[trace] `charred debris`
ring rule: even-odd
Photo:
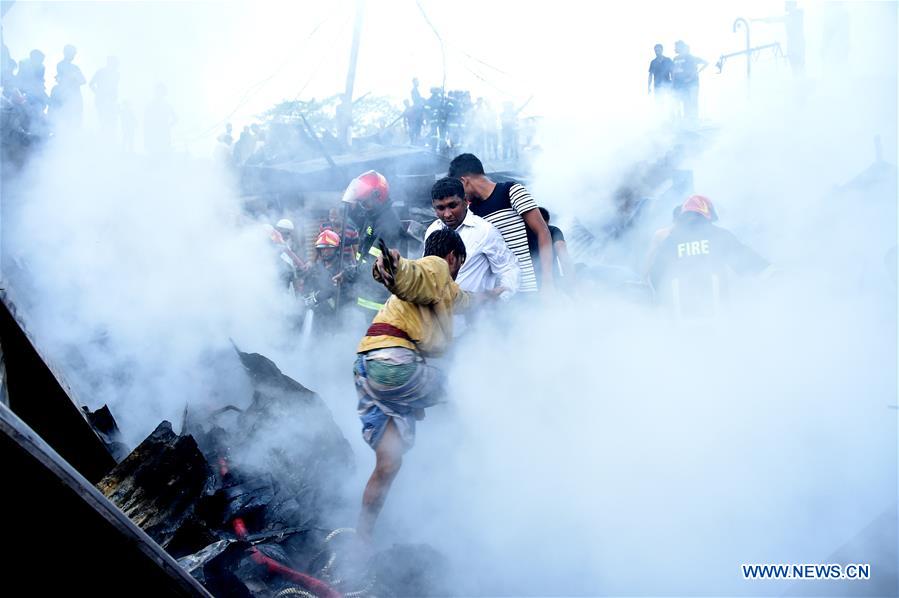
[[[353,452],[320,397],[280,371],[274,362],[262,355],[234,349],[252,384],[252,400],[245,410],[230,405],[209,413],[194,413],[186,408],[179,433],[165,420],[97,484],[100,491],[215,596],[263,597],[286,596],[378,596],[446,594],[438,581],[444,578],[445,559],[428,546],[397,546],[376,555],[365,554],[350,528],[334,528],[345,506],[341,488],[353,471]],[[107,408],[88,416],[107,446],[116,447],[115,424]]]

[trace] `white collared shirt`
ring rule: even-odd
[[[470,292],[485,292],[499,286],[506,287],[511,295],[519,290],[521,274],[518,261],[515,255],[508,247],[499,231],[490,223],[469,210],[463,222],[456,230],[465,244],[467,256],[455,280],[461,289]],[[428,228],[425,234],[425,239],[437,230],[446,227],[438,218]]]

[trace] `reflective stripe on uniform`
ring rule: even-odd
[[[372,301],[359,297],[357,300],[357,305],[364,308],[373,310],[378,311],[385,306],[383,304]]]
[[[378,247],[372,246],[368,251],[369,254],[375,257],[379,257],[383,254],[382,253]]]

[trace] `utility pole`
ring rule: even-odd
[[[338,109],[339,137],[344,146],[349,149],[352,142],[351,138],[353,94],[355,77],[364,13],[364,0],[356,0],[356,12],[353,37],[350,55],[350,59],[343,99]]]
[[[751,64],[752,56],[750,38],[750,27],[749,23],[745,18],[739,17],[733,22],[733,32],[736,33],[741,25],[745,30],[746,62],[747,86],[747,94],[750,94],[751,78]]]

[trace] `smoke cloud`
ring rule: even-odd
[[[681,167],[693,171],[693,188],[716,202],[722,224],[778,267],[773,278],[739,280],[729,310],[714,321],[679,326],[662,312],[611,294],[584,293],[485,318],[441,363],[450,374],[450,403],[430,410],[392,490],[378,528],[379,543],[426,541],[449,556],[454,568],[450,588],[457,595],[658,595],[795,593],[787,583],[743,581],[740,563],[825,562],[881,513],[896,509],[896,272],[885,257],[896,245],[896,172],[871,184],[848,184],[875,161],[875,137],[879,135],[885,163],[896,164],[896,5],[848,4],[848,19],[834,17],[828,4],[805,7],[809,59],[805,81],[794,79],[786,62],[760,58],[747,91],[742,58],[702,74],[703,143],[686,153]],[[242,215],[236,183],[208,160],[182,157],[154,162],[117,153],[89,133],[73,133],[54,140],[34,161],[7,198],[4,231],[11,259],[29,274],[14,287],[33,335],[89,407],[109,403],[132,446],[165,418],[177,422],[185,405],[217,407],[248,394],[227,353],[232,338],[242,349],[263,353],[325,400],[357,455],[357,493],[346,496],[355,505],[374,458],[360,437],[350,368],[358,336],[349,330],[302,347],[292,320],[296,308],[280,290],[265,231]],[[530,188],[564,228],[576,219],[593,231],[614,212],[610,198],[639,161],[655,161],[683,139],[643,93],[652,44],[684,37],[709,62],[741,45],[730,29],[734,16],[780,13],[778,3],[646,5],[591,15],[507,4],[486,9],[529,41],[514,72],[532,81],[544,119]],[[826,54],[834,21],[849,23],[852,50],[844,63]],[[637,226],[638,239],[669,223],[672,205],[653,203]],[[434,21],[465,40],[465,19],[444,7],[430,7]],[[782,25],[753,25],[758,44],[781,38]],[[489,40],[484,51],[512,61],[516,46]],[[883,554],[873,545],[852,556],[855,562],[873,562]],[[176,104],[189,93],[171,94],[182,123],[193,113]],[[215,59],[191,44],[204,65]],[[629,246],[630,268],[643,259]],[[603,264],[603,254],[583,258]],[[475,24],[483,34],[498,28]]]

